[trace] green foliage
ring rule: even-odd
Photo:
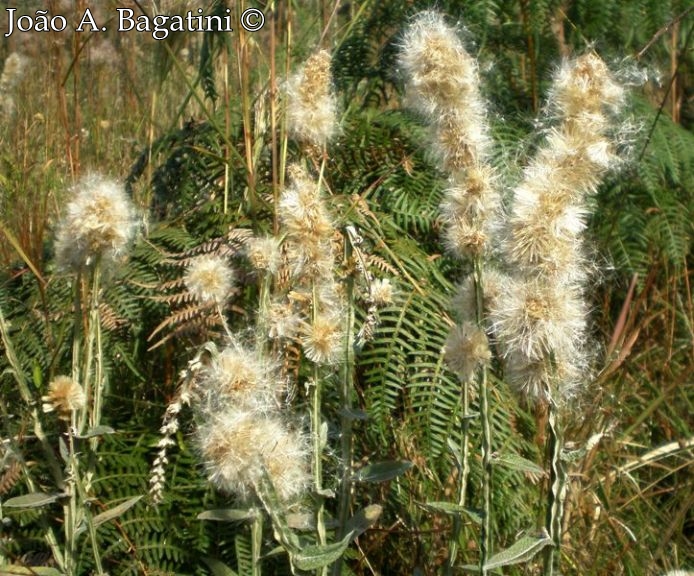
[[[367,419],[355,423],[355,460],[367,465],[386,460],[413,462],[409,472],[380,484],[360,484],[354,489],[357,501],[383,504],[378,530],[365,532],[348,554],[344,573],[365,574],[367,561],[383,574],[434,573],[444,559],[452,513],[423,504],[451,500],[458,472],[449,442],[459,443],[461,386],[444,365],[442,350],[451,322],[447,312],[453,282],[469,271],[441,253],[437,213],[445,182],[427,157],[427,128],[416,114],[400,109],[400,85],[395,56],[401,32],[409,17],[431,3],[394,0],[349,5],[354,21],[338,13],[345,35],[337,39],[332,67],[344,114],[339,138],[330,146],[325,174],[331,193],[329,201],[338,229],[355,224],[376,269],[393,279],[398,291],[393,304],[379,311],[379,325],[356,355],[358,406]],[[581,404],[575,434],[603,424],[611,433],[580,472],[584,483],[573,498],[575,524],[569,527],[571,573],[636,573],[676,567],[666,554],[677,553],[681,566],[694,557],[686,532],[692,525],[689,497],[691,453],[677,450],[657,466],[642,465],[617,483],[610,471],[649,448],[691,436],[692,395],[687,378],[692,372],[691,260],[694,211],[694,138],[690,129],[656,112],[663,94],[633,98],[630,112],[640,129],[631,150],[628,169],[600,190],[590,231],[616,271],[595,295],[596,308],[604,311],[595,328],[609,341],[632,274],[640,275],[638,299],[627,324],[627,335],[640,334],[621,371]],[[217,111],[196,118],[144,145],[128,179],[131,191],[143,189],[150,215],[148,235],[135,244],[128,264],[114,272],[102,298],[105,362],[110,374],[105,421],[119,432],[99,439],[93,515],[146,493],[161,417],[193,348],[209,335],[205,330],[182,332],[151,352],[149,336],[172,312],[163,287],[180,279],[182,257],[206,242],[228,240],[229,228],[272,229],[271,135],[259,131],[255,189],[250,191],[240,103],[216,100]],[[494,111],[495,163],[501,167],[522,160],[536,110],[562,47],[552,20],[559,20],[568,48],[578,51],[595,41],[598,50],[616,58],[640,51],[664,25],[687,7],[684,2],[597,0],[517,2],[448,0],[436,3],[452,22],[462,21],[466,43],[479,52],[486,95]],[[155,510],[145,500],[96,530],[106,569],[110,574],[215,574],[215,559],[242,576],[251,572],[252,544],[249,525],[197,520],[203,510],[230,507],[226,498],[210,492],[191,448],[186,419],[170,456],[164,502]],[[0,306],[8,318],[21,369],[31,377],[36,405],[52,377],[69,371],[74,297],[67,275],[46,266],[46,285],[20,265],[2,272]],[[543,464],[536,432],[541,415],[527,413],[500,379],[491,381],[493,437],[500,461],[494,466],[495,551],[508,548],[540,519],[535,500],[542,481],[513,455]],[[0,396],[12,414],[0,424],[2,438],[16,438],[39,485],[51,485],[50,473],[30,432],[29,407],[21,403],[5,353],[0,356]],[[46,523],[59,531],[60,505],[53,503],[39,510],[4,511],[3,535],[10,538],[0,551],[14,561],[31,549],[39,563],[48,548],[42,536]],[[691,90],[691,50],[675,54],[664,40],[645,52],[642,60],[655,69],[670,70],[673,56],[681,59],[681,82]],[[221,48],[220,38],[204,38],[198,75],[208,99],[216,97],[214,64]],[[246,315],[229,315],[237,327],[252,322],[258,293],[250,276],[236,304]],[[3,501],[29,492],[3,454]],[[471,508],[480,505],[481,464],[473,457],[468,498]],[[477,558],[467,547],[478,528],[464,516],[461,565]],[[290,573],[285,555],[262,560],[269,573]],[[326,391],[331,426],[339,420],[336,390]],[[53,421],[46,427],[56,454],[63,424]],[[690,15],[673,41],[681,51],[692,20]],[[85,574],[94,568],[88,545],[80,555]],[[480,424],[471,420],[471,447],[480,446]],[[23,175],[7,168],[3,178],[16,184]],[[597,521],[585,511],[598,507],[603,515]],[[637,535],[633,545],[624,526]],[[367,316],[357,311],[358,327]],[[506,456],[516,465],[501,465]]]
[[[684,268],[693,246],[694,220],[694,197],[691,192],[694,188],[694,135],[671,121],[666,115],[659,115],[642,100],[634,99],[633,114],[643,123],[643,130],[633,149],[635,168],[628,177],[622,177],[603,189],[600,200],[600,209],[596,211],[595,226],[601,242],[608,248],[616,267],[626,274],[638,273],[643,279],[653,265],[661,263],[676,271]]]

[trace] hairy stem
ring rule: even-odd
[[[563,464],[561,460],[561,454],[563,447],[563,433],[561,419],[558,408],[554,403],[550,403],[548,410],[548,449],[550,460],[550,487],[548,491],[548,499],[546,513],[545,527],[552,541],[552,546],[545,547],[543,576],[552,576],[560,574],[561,542],[561,532],[564,502],[566,491],[566,476]]]

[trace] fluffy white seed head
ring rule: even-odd
[[[7,92],[15,88],[20,81],[26,69],[28,61],[28,58],[17,52],[12,52],[6,59],[4,63],[2,74],[0,77],[0,92]]]
[[[265,470],[281,500],[287,502],[301,496],[309,486],[308,461],[308,443],[305,435],[288,429],[287,425],[276,416],[259,416],[229,409],[198,428],[197,435],[199,449],[207,470],[209,480],[222,492],[234,494],[245,500],[254,494]]]
[[[184,276],[184,282],[186,287],[196,300],[201,303],[213,303],[221,306],[229,297],[235,282],[235,273],[224,258],[211,254],[206,254],[194,258],[187,267]]]
[[[331,62],[331,55],[326,51],[322,50],[310,57],[302,70],[289,79],[287,87],[288,102],[287,107],[287,114],[289,130],[297,139],[316,146],[323,147],[337,131],[336,112],[336,99],[332,91],[330,70]]]
[[[135,209],[122,186],[113,181],[97,176],[93,176],[82,181],[73,191],[73,198],[68,204],[64,215],[58,226],[56,242],[56,257],[60,265],[66,268],[77,269],[92,265],[98,260],[107,261],[117,259],[125,255],[126,248],[135,235],[138,225]]]
[[[290,236],[298,242],[302,241],[311,244],[328,239],[332,236],[333,230],[331,219],[322,199],[319,184],[310,177],[304,168],[298,165],[293,165],[288,169],[292,184],[281,193],[278,209],[281,221]]]
[[[386,278],[381,279],[375,279],[370,282],[369,287],[369,299],[375,306],[379,307],[386,306],[392,303],[395,291],[392,282]]]
[[[246,252],[249,259],[254,268],[259,271],[266,271],[276,276],[281,264],[281,253],[279,239],[271,236],[253,238],[247,242]]]
[[[276,409],[280,383],[276,375],[275,365],[266,355],[262,355],[254,349],[248,349],[237,342],[233,342],[213,358],[205,369],[199,387],[200,407],[203,412],[215,413],[229,406],[255,413],[266,413]]]
[[[441,14],[434,11],[426,11],[417,16],[405,33],[400,51],[399,62],[405,77],[408,98],[414,107],[430,117],[433,122],[434,137],[433,141],[436,154],[441,160],[442,168],[449,172],[478,165],[486,157],[490,143],[486,119],[486,108],[479,91],[479,80],[476,61],[464,48],[455,29],[446,24]]]
[[[587,310],[582,294],[575,286],[547,283],[540,280],[516,280],[509,281],[505,292],[491,303],[490,316],[493,332],[507,354],[517,351],[531,361],[548,359],[552,354],[562,353],[569,354],[580,349],[585,337]]]
[[[622,86],[615,82],[608,68],[596,53],[587,53],[575,59],[565,61],[555,77],[550,100],[564,118],[576,118],[583,117],[587,114],[602,114],[602,110],[619,108],[624,100],[624,90]]]
[[[486,334],[473,323],[466,322],[462,324],[454,326],[447,339],[444,350],[446,361],[451,369],[457,373],[462,382],[470,382],[478,368],[487,364],[492,359]]]
[[[458,319],[459,323],[464,323],[468,322],[475,323],[476,319],[477,304],[476,289],[473,276],[469,274],[458,286],[456,292],[451,300],[450,306],[452,314]],[[505,274],[490,266],[485,268],[483,276],[483,308],[485,312],[491,308],[495,300],[506,291],[510,278]]]
[[[340,317],[336,314],[320,314],[310,322],[304,323],[302,327],[301,343],[306,357],[316,364],[333,365],[339,362],[342,351],[343,335]]]
[[[61,419],[65,419],[69,420],[73,412],[83,409],[86,404],[86,395],[81,385],[68,376],[58,376],[49,383],[48,392],[42,399],[44,403],[42,408],[46,412],[56,411]]]
[[[407,90],[414,106],[426,114],[435,115],[441,111],[457,108],[460,101],[477,87],[477,69],[475,61],[465,50],[455,30],[446,24],[442,15],[435,11],[426,11],[419,14],[405,32],[401,46],[399,57],[399,64],[405,76]]]

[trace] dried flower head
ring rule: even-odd
[[[530,359],[517,350],[512,351],[505,359],[505,377],[510,386],[524,397],[532,401],[560,403],[571,398],[584,382],[588,369],[586,356],[582,350],[574,349],[570,351],[562,350],[553,351],[551,363],[546,357],[540,360]]]
[[[287,88],[288,97],[287,112],[289,129],[297,139],[322,148],[337,131],[336,115],[336,100],[332,91],[330,70],[331,62],[331,55],[326,51],[322,50],[309,58],[301,71],[290,78]]]
[[[474,280],[474,276],[470,275],[459,284],[450,304],[451,310],[460,323],[469,322],[475,323],[477,314],[477,301],[476,288]],[[505,291],[507,284],[510,280],[508,276],[491,267],[487,267],[484,272],[483,277],[483,309],[486,313],[493,305],[494,300],[500,297]]]
[[[375,279],[371,281],[369,286],[370,296],[370,301],[375,305],[379,307],[386,306],[393,302],[394,292],[394,288],[392,282],[386,278],[381,279]]]
[[[93,176],[82,181],[74,190],[74,197],[67,207],[66,212],[58,227],[56,242],[56,259],[65,268],[77,269],[92,265],[98,260],[112,260],[124,256],[127,245],[133,238],[138,227],[135,209],[122,186],[110,180],[97,176]]]
[[[333,225],[326,207],[321,197],[321,186],[311,178],[304,168],[296,164],[290,166],[288,170],[291,180],[291,185],[282,192],[279,203],[278,210],[282,222],[290,236],[298,242],[313,245],[329,239],[333,233]]]
[[[292,339],[298,334],[301,323],[301,318],[295,311],[291,303],[283,301],[272,301],[267,312],[268,328],[268,336],[273,339]]]
[[[259,413],[271,411],[276,408],[276,399],[279,383],[274,373],[274,364],[265,356],[260,354],[255,350],[245,348],[239,342],[235,342],[220,352],[205,370],[200,384],[201,392],[206,398],[204,410],[215,412],[228,405],[251,412]]]
[[[264,236],[250,239],[247,244],[246,249],[247,256],[254,268],[259,271],[266,271],[274,275],[278,272],[281,262],[281,257],[280,244],[278,239],[272,236]]]
[[[444,350],[446,361],[452,370],[458,374],[462,382],[470,382],[478,368],[487,364],[492,359],[486,334],[474,324],[469,322],[464,322],[463,324],[454,326],[447,339]]]
[[[335,364],[339,361],[342,350],[343,335],[339,316],[336,314],[320,314],[310,323],[304,323],[302,331],[301,344],[308,359],[318,364]]]
[[[15,88],[21,79],[26,68],[28,60],[25,56],[17,52],[13,52],[6,58],[2,73],[0,77],[0,92],[5,93]]]
[[[604,109],[614,109],[619,107],[624,99],[624,88],[614,81],[607,66],[596,53],[587,53],[573,60],[564,62],[555,79],[553,87],[551,100],[565,118],[578,117],[585,119],[591,115],[601,116]]]
[[[42,397],[43,403],[43,410],[46,412],[56,411],[61,419],[70,419],[72,413],[84,408],[86,404],[86,395],[81,385],[68,376],[58,376],[50,382],[48,389],[48,394]]]
[[[562,351],[568,354],[581,348],[585,334],[587,311],[585,302],[580,291],[576,286],[546,283],[541,280],[516,280],[509,282],[506,292],[494,300],[490,313],[493,330],[507,354],[517,351],[529,360],[548,360],[552,354]]]
[[[255,492],[265,469],[282,501],[287,501],[301,495],[309,485],[309,477],[307,469],[307,442],[303,434],[291,430],[277,417],[251,415],[229,409],[213,420],[199,427],[197,435],[199,447],[208,472],[209,479],[221,491],[238,495],[245,499]]]
[[[225,259],[219,256],[209,254],[200,256],[192,260],[186,270],[184,277],[185,286],[195,299],[202,303],[214,303],[221,306],[227,299],[234,285],[235,275]]]
[[[463,47],[455,30],[446,24],[442,15],[435,11],[425,11],[418,15],[405,33],[400,51],[399,64],[405,74],[408,92],[412,96],[414,105],[425,113],[435,115],[441,111],[456,108],[461,99],[465,98],[471,90],[476,90],[477,82],[477,67],[474,60]]]

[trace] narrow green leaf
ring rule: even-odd
[[[29,494],[12,498],[3,503],[3,507],[10,508],[35,508],[47,505],[56,501],[64,495],[62,493],[52,494],[48,494],[39,492]]]
[[[33,366],[32,380],[34,385],[37,390],[40,390],[42,385],[42,371],[41,367],[38,362],[35,362]]]
[[[209,557],[202,557],[203,562],[206,564],[212,573],[213,576],[238,576],[236,572],[219,560]]]
[[[139,495],[128,500],[120,504],[97,515],[92,518],[92,523],[95,528],[119,516],[135,505],[143,496]]]
[[[541,477],[546,475],[545,470],[535,463],[525,458],[513,453],[507,454],[492,455],[492,464],[498,464],[515,471],[529,473]]]
[[[469,508],[463,507],[454,503],[442,501],[435,501],[433,502],[428,502],[423,506],[431,511],[440,512],[452,516],[466,515],[468,517],[477,524],[481,525],[483,520],[483,512]]]
[[[409,461],[385,461],[366,466],[355,473],[352,478],[355,482],[382,482],[387,481],[402,475],[412,467],[413,463]]]
[[[253,520],[257,515],[257,511],[250,509],[214,509],[201,512],[197,517],[198,520],[207,520],[227,522],[239,522],[249,520]]]
[[[485,565],[485,569],[493,569],[529,561],[541,550],[552,543],[551,538],[545,533],[538,536],[527,536],[522,538],[506,549],[492,556]],[[462,567],[467,571],[478,571],[480,566],[466,565]]]
[[[63,460],[67,465],[70,461],[71,456],[66,443],[62,435],[58,439],[59,452]]]
[[[100,425],[90,429],[82,435],[76,436],[77,438],[84,439],[100,436],[108,434],[114,434],[115,430],[108,426],[104,425]]]
[[[299,570],[312,571],[331,564],[340,558],[352,540],[354,536],[350,531],[341,541],[324,546],[308,546],[297,552],[290,554],[293,566]]]

